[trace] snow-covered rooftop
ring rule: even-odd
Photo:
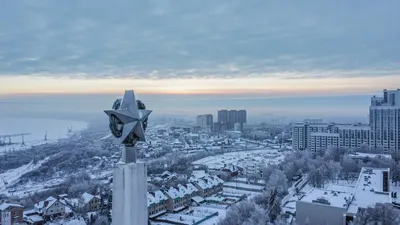
[[[189,194],[191,194],[198,191],[198,189],[191,183],[187,183],[189,184],[185,184],[186,189],[187,187],[188,193]]]
[[[349,213],[357,213],[358,208],[367,208],[373,206],[377,203],[391,203],[391,197],[389,191],[389,189],[385,191],[383,189],[384,172],[387,172],[389,177],[389,168],[373,168],[363,167],[358,179],[356,186],[354,190],[354,195],[355,197],[348,210]],[[388,185],[390,185],[390,181],[388,177]]]
[[[165,193],[167,194],[173,199],[184,197],[184,194],[180,192],[177,188],[172,187]]]
[[[349,154],[349,157],[354,158],[361,158],[368,157],[370,158],[381,157],[389,159],[391,159],[391,155],[385,154],[377,154],[365,153],[361,153],[357,152],[355,153]]]
[[[92,199],[96,197],[98,198],[99,197],[90,194],[86,192],[83,194],[82,195],[82,199],[84,203],[85,204],[86,204],[92,200]]]
[[[152,204],[156,204],[162,201],[163,200],[167,200],[168,198],[169,197],[165,196],[163,192],[159,190],[158,191],[152,192],[148,192],[147,197],[147,203],[149,207]]]
[[[312,188],[309,193],[300,200],[304,202],[316,204],[322,204],[340,208],[347,208],[348,204],[351,200],[353,196],[353,194],[346,192],[342,192],[330,190],[316,188]]]
[[[4,203],[0,205],[0,211],[2,211],[8,208],[9,207],[22,207],[23,209],[23,206],[18,204],[8,203]]]

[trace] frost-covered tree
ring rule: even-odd
[[[110,225],[110,223],[108,217],[104,215],[101,215],[99,216],[94,220],[93,225]]]
[[[356,164],[354,160],[347,155],[345,155],[342,160],[342,172],[345,177],[345,179],[349,180],[349,174],[354,172],[358,172],[360,169],[358,165],[359,164]]]
[[[324,186],[326,178],[325,180],[325,176],[324,173],[326,169],[324,166],[320,166],[320,167],[313,169],[312,168],[308,175],[309,182],[310,182],[312,186],[321,188],[322,187]]]
[[[281,206],[281,200],[279,196],[275,196],[273,197],[275,198],[271,199],[270,206],[268,210],[268,214],[270,221],[275,222],[275,221],[281,214],[282,211]]]
[[[398,183],[399,181],[400,183],[400,167],[399,163],[393,163],[392,167],[391,168],[392,182],[394,182],[397,187]]]
[[[287,179],[285,175],[281,170],[275,169],[270,176],[267,183],[266,182],[266,187],[267,191],[271,191],[276,190],[279,196],[282,196],[287,194],[288,190],[288,184]]]
[[[283,165],[282,168],[283,166],[283,171],[285,174],[288,180],[289,181],[290,181],[294,178],[293,177],[299,174],[299,168],[297,168],[294,162],[290,162],[288,163]]]
[[[396,225],[400,224],[400,211],[396,209],[390,204],[383,204],[377,203],[374,208],[370,207],[366,209],[362,210],[360,210],[360,212],[356,214],[356,218],[353,222],[354,225],[377,225],[381,224],[388,225]]]
[[[336,162],[340,162],[343,156],[347,153],[347,149],[335,147],[329,147],[326,151],[324,157],[326,161],[328,161],[332,160]]]
[[[254,210],[252,213],[251,217],[246,220],[241,224],[243,225],[267,225],[269,220],[266,210],[257,205],[256,204]]]
[[[244,224],[248,225],[252,224],[249,222],[256,222],[257,225],[266,225],[268,221],[268,218],[267,213],[265,209],[263,209],[252,201],[248,200],[247,200],[234,205],[227,211],[226,216],[222,221],[220,221],[219,225],[244,225]],[[261,217],[259,218],[255,218],[256,216]]]

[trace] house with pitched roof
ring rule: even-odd
[[[23,206],[18,204],[6,203],[4,203],[0,205],[0,224],[3,225],[11,225],[17,223],[22,223],[23,221]]]
[[[163,193],[168,197],[167,206],[167,210],[171,212],[173,212],[180,211],[186,207],[184,198],[184,194],[176,188],[174,187],[172,187]]]
[[[168,198],[162,191],[158,190],[159,191],[152,192],[148,192],[147,197],[147,201],[148,211],[149,217],[154,217],[162,214],[166,212],[167,212],[167,204]]]
[[[208,176],[206,177],[200,178],[192,180],[193,185],[198,189],[198,194],[203,198],[205,198],[222,191],[223,189],[223,180],[221,179],[216,176]]]
[[[46,220],[50,219],[52,217],[63,215],[64,215],[65,211],[66,205],[55,198],[50,196],[46,200],[42,201],[39,202],[34,205],[35,210]]]
[[[80,203],[82,207],[85,211],[90,212],[97,211],[101,209],[101,205],[102,205],[100,196],[96,195],[96,196],[86,192],[81,196],[80,201]]]

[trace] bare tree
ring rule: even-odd
[[[374,208],[370,207],[366,209],[362,210],[358,213],[357,212],[356,217],[353,223],[355,225],[370,225],[376,224],[395,225],[400,224],[400,211],[396,209],[390,204],[385,204],[377,203]]]

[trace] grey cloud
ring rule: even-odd
[[[44,73],[51,77],[60,74],[79,77],[84,73],[86,78],[136,77],[156,79],[206,77],[258,77],[286,75],[285,79],[294,79],[311,77],[320,78],[336,75],[341,77],[356,76],[376,76],[397,73],[400,69],[400,47],[397,43],[400,38],[400,27],[396,25],[400,18],[397,10],[400,6],[400,1],[390,0],[385,2],[345,1],[326,1],[308,0],[297,2],[249,0],[194,0],[190,1],[170,0],[134,1],[122,0],[111,1],[105,0],[88,0],[54,1],[50,0],[32,1],[15,0],[3,2],[0,11],[0,75],[15,74],[33,74]],[[286,74],[297,74],[290,77]]]

